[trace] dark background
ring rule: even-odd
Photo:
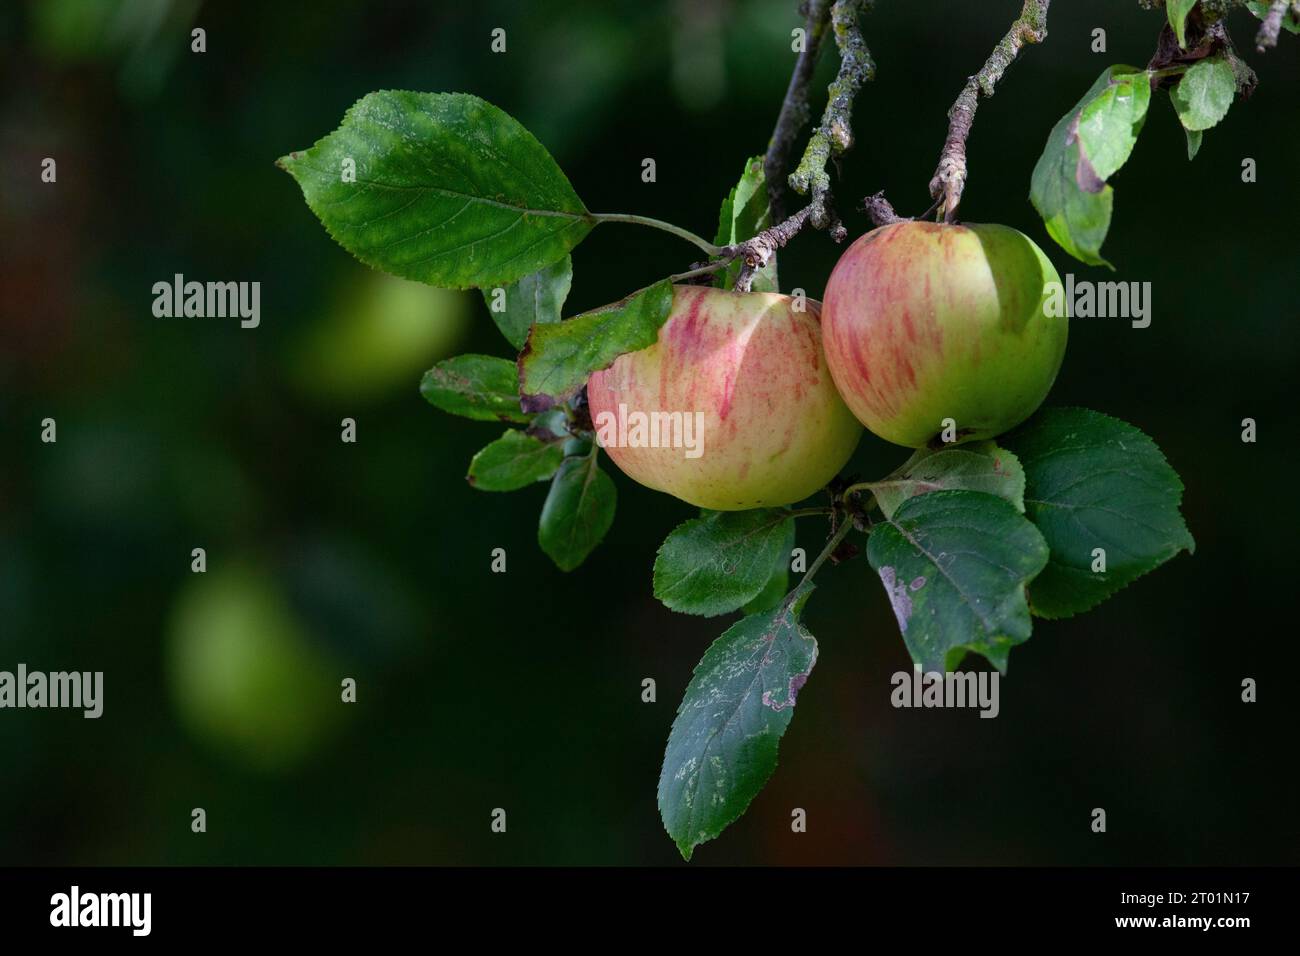
[[[0,668],[104,670],[105,716],[94,722],[68,711],[0,711],[0,864],[288,863],[672,863],[679,858],[657,819],[655,786],[667,730],[693,665],[727,622],[674,615],[652,600],[650,570],[657,544],[694,509],[618,478],[619,514],[607,540],[578,572],[558,573],[534,542],[544,487],[504,496],[474,492],[462,478],[469,457],[500,430],[433,411],[415,391],[421,371],[449,353],[507,351],[476,293],[442,293],[373,275],[333,243],[273,159],[324,136],[357,98],[380,87],[477,93],[518,117],[553,152],[590,209],[663,217],[712,236],[719,201],[770,134],[790,70],[794,1],[267,4],[49,0],[4,5],[0,204]],[[891,709],[889,675],[910,665],[883,592],[863,559],[824,571],[806,616],[822,654],[783,745],[780,769],[743,819],[697,853],[697,863],[1054,864],[1296,863],[1300,857],[1293,763],[1296,285],[1297,36],[1264,57],[1253,53],[1254,19],[1238,11],[1230,28],[1262,82],[1206,139],[1192,164],[1167,96],[1158,93],[1132,159],[1116,177],[1115,221],[1105,249],[1121,280],[1153,283],[1153,325],[1140,331],[1119,319],[1079,319],[1051,403],[1086,405],[1135,423],[1158,442],[1187,485],[1183,510],[1199,545],[1080,619],[1037,623],[1033,640],[1013,653],[999,716]],[[950,103],[1019,11],[1019,1],[881,3],[864,24],[880,74],[861,94],[839,196],[851,234],[868,228],[856,200],[883,187],[904,214],[923,210]],[[1078,278],[1105,279],[1052,244],[1027,199],[1030,174],[1050,128],[1110,62],[1146,63],[1164,16],[1128,0],[1057,0],[1046,46],[1029,47],[976,118],[963,217],[1020,227]],[[575,251],[571,314],[689,266],[696,250],[662,233],[609,224]],[[262,282],[262,327],[243,331],[233,319],[154,319],[151,285],[180,271],[189,279]],[[808,233],[781,256],[782,283],[818,296],[838,253],[825,234]],[[902,453],[867,435],[851,467],[866,478],[893,468]],[[358,678],[359,703],[337,703],[341,677]],[[508,574],[488,573],[492,548],[508,550]],[[39,182],[42,157],[58,159],[57,185]],[[357,418],[359,443],[339,442],[342,417]],[[1259,704],[1240,702],[1242,678],[1259,680]],[[190,808],[207,809],[208,833],[190,833]],[[190,573],[191,548],[207,548],[208,573]],[[189,29],[207,29],[207,53],[189,52]],[[508,810],[508,833],[489,833],[492,808]],[[808,810],[808,833],[790,833],[791,808]],[[1244,416],[1259,420],[1258,444],[1239,440]],[[508,53],[489,52],[490,30],[507,29]],[[40,443],[42,418],[57,419],[58,444]],[[1090,832],[1091,808],[1107,809],[1108,833]],[[1258,183],[1241,183],[1242,158],[1258,160]],[[640,702],[642,678],[658,681],[658,703]],[[1091,53],[1092,28],[1107,29],[1108,53]],[[641,182],[641,158],[657,160],[658,182]],[[814,109],[836,62],[822,60]],[[821,530],[808,524],[799,543],[815,550]]]

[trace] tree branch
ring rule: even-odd
[[[785,194],[778,188],[794,138],[807,118],[807,88],[827,26],[834,30],[841,61],[836,79],[828,86],[828,102],[819,126],[815,129],[795,172],[788,177],[788,186],[803,196],[812,191],[811,201],[803,209],[745,241],[720,248],[711,264],[698,263],[682,277],[694,278],[716,270],[720,265],[739,259],[743,264],[734,287],[737,292],[750,292],[755,274],[768,264],[773,254],[808,225],[829,231],[836,243],[842,241],[847,233],[830,204],[830,181],[825,166],[832,158],[837,158],[852,146],[851,117],[854,97],[863,83],[874,75],[875,67],[861,34],[857,19],[872,0],[808,0],[800,9],[805,13],[809,43],[797,61],[764,163],[773,218],[779,218],[778,206]]]
[[[791,150],[798,135],[810,117],[808,102],[809,87],[829,23],[831,0],[807,0],[799,6],[805,17],[805,45],[798,55],[775,127],[764,158],[764,174],[772,220],[781,220],[785,215],[786,180]]]
[[[910,221],[917,219],[926,219],[938,209],[942,199],[937,198],[930,208],[916,217],[904,217],[897,215],[893,207],[885,197],[884,192],[880,191],[862,200],[861,209],[868,214],[876,227],[899,222]]]
[[[813,208],[810,204],[780,223],[740,243],[724,247],[721,254],[725,261],[741,258],[743,265],[734,287],[737,292],[750,292],[755,274],[767,265],[776,250],[782,248],[796,235],[800,232],[812,213]]]
[[[1256,36],[1256,48],[1259,53],[1264,53],[1268,49],[1276,46],[1281,29],[1283,17],[1291,4],[1291,0],[1273,0]]]
[[[1050,0],[1025,0],[1021,13],[1002,40],[998,43],[980,71],[969,79],[949,112],[949,129],[936,171],[930,183],[930,195],[941,200],[944,221],[954,222],[956,210],[961,200],[967,175],[966,141],[971,131],[980,96],[988,97],[994,94],[996,85],[1025,44],[1042,42],[1047,36],[1046,21]]]
[[[831,159],[839,157],[852,146],[851,115],[856,94],[864,82],[874,76],[875,66],[862,36],[858,21],[871,0],[835,0],[831,10],[831,23],[841,60],[837,77],[828,88],[828,101],[820,123],[813,133],[799,165],[789,179],[789,185],[797,194],[810,196],[809,220],[816,229],[829,229],[836,241],[842,240],[845,231],[830,206],[830,179],[825,167]]]

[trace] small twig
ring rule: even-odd
[[[734,289],[739,292],[750,292],[755,274],[765,267],[776,250],[784,247],[804,226],[810,219],[814,207],[810,204],[784,221],[742,242],[724,247],[720,254],[725,262],[740,259],[743,264]]]
[[[892,206],[886,198],[884,192],[881,191],[863,199],[861,206],[862,210],[867,213],[876,226],[880,226],[904,221],[906,217],[898,216]]]
[[[901,222],[914,221],[918,219],[925,219],[934,214],[942,201],[942,197],[936,199],[927,210],[915,217],[905,217],[897,215],[892,205],[885,197],[884,191],[880,191],[862,200],[861,209],[866,212],[876,226],[881,226]]]
[[[829,23],[831,0],[805,0],[799,10],[805,17],[805,45],[798,55],[764,160],[764,174],[772,220],[779,220],[785,217],[786,178],[791,151],[796,139],[810,117],[808,102],[809,87]]]
[[[1265,53],[1268,49],[1276,46],[1282,25],[1283,17],[1291,4],[1291,0],[1273,0],[1256,36],[1256,48],[1259,53]]]
[[[814,228],[830,230],[833,238],[840,242],[846,233],[830,205],[830,177],[825,168],[831,159],[839,157],[852,147],[851,115],[856,94],[864,82],[874,77],[875,65],[860,32],[859,19],[871,0],[836,0],[831,9],[831,23],[841,60],[837,77],[828,88],[828,101],[820,123],[814,131],[798,166],[787,182],[795,192],[810,197],[810,219]]]
[[[937,199],[942,197],[943,219],[948,222],[954,222],[956,210],[961,200],[967,175],[966,147],[980,96],[988,97],[994,94],[996,85],[1025,44],[1041,42],[1047,36],[1046,21],[1050,0],[1025,0],[1021,13],[1002,40],[998,43],[980,71],[969,79],[949,112],[949,130],[936,171],[930,183],[930,195]]]
[[[669,276],[671,282],[687,281],[722,270],[738,259],[743,263],[735,286],[735,292],[751,292],[753,279],[756,273],[766,266],[777,250],[783,247],[800,232],[809,219],[811,212],[809,205],[782,222],[759,233],[747,240],[717,248],[716,255],[711,261],[692,263],[690,270]]]
[[[751,292],[754,276],[768,264],[773,256],[807,225],[828,230],[833,240],[841,243],[847,234],[830,204],[830,182],[825,166],[833,158],[837,158],[852,145],[850,123],[854,96],[864,81],[873,77],[875,68],[858,28],[858,18],[871,0],[809,0],[801,9],[806,15],[809,44],[798,59],[764,163],[773,218],[779,218],[780,193],[773,190],[787,163],[791,143],[807,118],[807,87],[827,23],[833,29],[842,61],[836,78],[828,88],[828,102],[820,124],[814,131],[796,171],[787,178],[790,187],[803,196],[813,192],[808,206],[745,241],[712,250],[716,260],[705,265],[694,264],[690,271],[674,278],[693,278],[741,259],[742,265],[734,286],[736,292]]]

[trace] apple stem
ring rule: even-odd
[[[787,181],[796,193],[810,196],[811,219],[814,228],[844,231],[830,205],[830,177],[826,170],[827,163],[840,157],[852,147],[851,115],[856,95],[863,83],[874,78],[876,67],[862,35],[859,23],[861,15],[870,4],[870,0],[836,0],[831,9],[830,20],[841,62],[835,79],[828,87],[828,100],[820,122],[814,130],[800,162]]]
[[[929,208],[917,216],[913,217],[898,216],[892,205],[886,198],[884,192],[880,191],[862,200],[860,207],[872,220],[877,227],[900,222],[906,222],[926,219],[937,212],[942,203],[942,197],[936,198]]]

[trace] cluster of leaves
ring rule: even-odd
[[[1114,195],[1108,180],[1126,163],[1143,128],[1154,91],[1167,90],[1169,100],[1186,134],[1188,160],[1193,159],[1200,148],[1204,131],[1224,120],[1237,94],[1249,94],[1255,82],[1253,73],[1235,55],[1225,29],[1202,10],[1199,0],[1166,0],[1167,25],[1163,38],[1167,41],[1147,69],[1118,64],[1106,68],[1092,86],[1053,128],[1032,174],[1031,199],[1055,242],[1085,264],[1112,266],[1100,253],[1111,223]],[[1261,20],[1267,12],[1268,3],[1246,4]],[[1300,28],[1290,15],[1282,24],[1293,32]]]
[[[673,304],[673,283],[663,279],[613,304],[559,321],[573,279],[570,252],[602,219],[586,208],[553,158],[522,124],[498,108],[472,95],[379,90],[364,97],[346,113],[340,127],[307,150],[289,154],[277,162],[299,182],[309,206],[340,245],[371,267],[442,288],[480,288],[490,314],[518,358],[466,354],[441,362],[424,375],[420,391],[431,404],[454,415],[514,425],[472,458],[466,478],[483,491],[515,491],[549,479],[551,488],[539,518],[538,544],[563,571],[579,567],[612,526],[616,503],[616,487],[602,467],[583,403],[583,389],[591,373],[608,367],[619,355],[652,345]],[[770,225],[761,158],[748,160],[740,181],[722,203],[715,246],[742,242]],[[776,257],[753,278],[755,291],[776,290]],[[735,283],[739,261],[717,270],[712,281],[721,288]]]
[[[1029,640],[1033,618],[1062,618],[1086,611],[1194,543],[1179,512],[1182,484],[1154,443],[1134,426],[1084,408],[1046,408],[1000,441],[917,452],[888,478],[850,488],[849,493],[871,493],[862,529],[868,536],[866,556],[886,591],[914,666],[926,672],[955,669],[968,653],[978,654],[1005,672],[1011,648]],[[782,599],[795,519],[791,510],[768,509],[741,513],[709,514],[681,525],[664,543],[655,566],[655,595],[672,610],[709,616],[741,609],[746,615],[716,641],[695,670],[671,732],[659,786],[659,803],[666,827],[685,856],[738,818],[775,769],[778,741],[817,656],[817,642],[798,621],[811,589],[807,579]]]
[[[685,857],[741,815],[774,770],[779,742],[817,657],[817,642],[799,621],[818,568],[854,531],[868,535],[866,556],[884,588],[915,666],[928,670],[952,669],[973,652],[1005,671],[1011,648],[1029,639],[1033,617],[1060,618],[1086,610],[1193,543],[1179,513],[1182,484],[1149,438],[1123,422],[1083,409],[1048,409],[999,441],[919,451],[889,476],[835,493],[830,508],[705,512],[671,532],[654,561],[653,592],[669,609],[695,615],[743,614],[706,652],[689,683],[670,732],[658,789],[663,824]],[[477,287],[516,358],[461,354],[429,369],[420,386],[426,400],[448,413],[509,426],[470,461],[468,481],[483,491],[511,491],[550,481],[537,532],[540,545],[563,571],[577,567],[599,543],[614,520],[616,485],[600,466],[582,389],[589,376],[625,353],[651,345],[671,310],[674,292],[669,278],[647,286],[620,302],[560,321],[573,273],[568,252],[604,218],[589,213],[547,151],[517,121],[482,100],[463,94],[377,92],[349,109],[340,128],[309,149],[280,159],[332,236],[361,260],[392,273],[451,288]],[[753,159],[722,204],[715,249],[750,238],[770,221],[761,160]],[[833,528],[827,547],[810,567],[793,562],[796,518],[830,514]],[[1130,110],[1108,93],[1103,106],[1088,109],[1081,130]],[[1111,172],[1120,162],[1115,148],[1085,153],[1095,171]],[[755,289],[777,291],[775,260],[755,275]],[[734,282],[737,265],[718,261],[712,280],[722,287]],[[1110,83],[1104,87],[1145,96],[1146,80]],[[791,591],[790,571],[805,571]]]

